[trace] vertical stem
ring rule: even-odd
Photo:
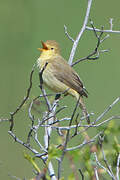
[[[92,0],[88,0],[88,4],[85,17],[82,28],[81,29],[73,44],[73,45],[70,55],[69,59],[68,64],[72,65],[72,62],[77,48],[78,44],[79,41],[84,31],[85,31],[89,16],[92,2]]]
[[[50,127],[45,127],[45,132],[44,139],[45,149],[48,150],[49,146],[50,137],[52,132],[52,128]],[[52,117],[48,119],[47,124],[49,124],[53,123],[54,119],[54,117],[57,105],[58,100],[55,100],[51,108],[51,110],[49,114],[49,117]],[[51,161],[50,161],[48,165],[48,169],[50,177],[51,177],[51,180],[57,180],[56,176],[55,175],[54,169],[52,164]]]

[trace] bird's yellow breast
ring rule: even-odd
[[[42,75],[43,81],[44,84],[53,91],[59,93],[67,91],[67,93],[71,95],[76,97],[78,100],[79,94],[79,89],[82,89],[82,83],[79,78],[79,77],[75,72],[67,63],[60,55],[55,54],[54,56],[50,56],[50,54],[45,52],[45,53],[43,52],[39,58],[37,62],[38,64],[39,69],[42,70],[46,63],[47,61],[48,63]]]
[[[55,54],[51,51],[44,51],[46,52],[42,52],[41,56],[38,58],[37,63],[39,68],[42,69],[45,65],[47,61],[49,65],[50,61],[51,63],[54,58],[55,56],[56,58],[56,54]]]
[[[37,61],[37,65],[40,70],[42,70],[42,69],[45,65],[47,61],[46,60],[39,57]]]
[[[62,92],[66,91],[69,87],[57,79],[54,75],[54,68],[52,64],[52,60],[47,59],[45,60],[46,59],[41,59],[41,57],[40,57],[37,62],[39,69],[42,70],[42,69],[45,65],[47,61],[48,63],[48,64],[43,72],[43,75],[42,76],[44,84],[49,88],[55,92],[59,93]]]

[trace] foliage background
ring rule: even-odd
[[[0,117],[8,117],[10,112],[14,111],[24,96],[29,82],[29,77],[32,67],[39,55],[37,48],[40,47],[40,40],[46,41],[48,39],[54,39],[60,43],[62,54],[66,59],[68,59],[72,44],[70,40],[68,40],[64,33],[64,23],[68,28],[69,32],[74,39],[81,28],[85,13],[87,2],[83,0],[79,1],[65,0],[58,1],[54,0],[50,1],[48,0],[44,1],[40,0],[0,0]],[[102,45],[103,49],[110,49],[110,52],[101,55],[99,60],[95,61],[83,62],[77,65],[75,68],[85,83],[85,85],[89,92],[89,97],[86,102],[89,112],[95,112],[96,116],[100,114],[114,99],[120,95],[120,85],[119,81],[120,73],[120,60],[119,56],[120,52],[120,34],[111,34],[110,38]],[[32,175],[32,168],[29,164],[23,157],[23,147],[13,142],[13,140],[9,137],[7,132],[9,127],[9,123],[2,123],[0,126],[0,179],[11,179],[8,176],[9,173],[16,176],[30,178]],[[104,25],[107,30],[109,27],[109,18],[114,18],[114,29],[120,30],[120,13],[119,9],[120,5],[120,0],[111,1],[107,0],[106,1],[103,0],[99,1],[93,1],[91,12],[91,18],[94,22],[95,26],[100,27]],[[79,44],[76,55],[76,59],[87,55],[92,51],[95,46],[96,40],[93,32],[86,31]],[[25,114],[27,108],[27,104],[16,118],[16,131],[19,137],[27,136],[28,126],[30,122],[27,113]],[[34,86],[32,92],[32,97],[39,95],[40,91],[38,87],[39,81],[37,71],[34,77]],[[119,105],[112,110],[112,114],[119,113],[120,111]],[[65,97],[65,100],[68,106],[74,99]],[[71,108],[70,106],[66,113],[70,114]],[[68,168],[64,167],[67,173]]]

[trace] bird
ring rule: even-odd
[[[90,124],[90,120],[89,115],[86,108],[85,104],[83,100],[83,97],[88,97],[88,93],[84,86],[83,87],[83,83],[79,76],[76,72],[67,62],[61,55],[60,50],[59,44],[54,40],[48,40],[45,42],[41,41],[42,45],[42,48],[38,48],[38,49],[41,53],[40,56],[37,61],[37,65],[40,71],[45,67],[45,66],[47,62],[47,65],[42,74],[43,84],[56,93],[64,93],[65,91],[65,95],[70,95],[76,98],[77,101],[79,101],[79,105],[82,111],[82,112],[88,123],[89,124]]]

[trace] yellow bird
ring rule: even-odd
[[[42,44],[43,48],[37,48],[42,52],[41,54],[37,61],[38,66],[41,71],[43,67],[44,67],[47,62],[48,64],[43,72],[42,76],[43,82],[45,85],[53,91],[57,93],[61,93],[65,92],[65,96],[67,94],[71,95],[76,98],[79,102],[80,107],[82,110],[83,114],[86,118],[88,123],[90,123],[90,121],[88,113],[85,105],[83,101],[83,96],[88,97],[87,92],[83,85],[82,81],[81,81],[79,76],[69,64],[64,59],[60,54],[60,50],[59,46],[57,42],[53,40],[48,40],[44,43],[43,41]]]

